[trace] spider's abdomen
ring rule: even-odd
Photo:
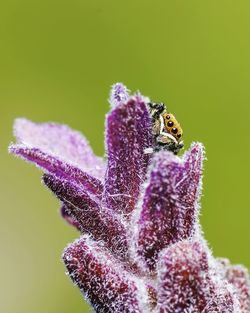
[[[183,131],[180,125],[173,114],[169,113],[165,113],[163,114],[164,124],[166,131],[176,138],[177,141],[179,142],[181,139],[183,135]]]

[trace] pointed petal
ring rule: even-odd
[[[95,178],[73,165],[65,162],[58,157],[53,156],[44,152],[38,148],[30,148],[23,145],[13,145],[9,147],[10,153],[14,154],[30,162],[35,163],[39,167],[46,172],[53,174],[59,178],[60,178],[74,182],[78,184],[87,191],[97,196],[102,194],[103,190],[103,186],[99,179]]]
[[[77,220],[80,225],[81,232],[91,234],[95,240],[102,240],[107,247],[119,258],[124,259],[127,257],[127,252],[128,248],[127,237],[125,227],[118,216],[117,216],[111,211],[101,207],[98,202],[75,184],[69,181],[59,179],[52,175],[44,175],[43,180],[47,187],[51,189],[61,201],[65,203],[71,216],[72,216]]]
[[[126,272],[122,267],[108,252],[86,237],[82,237],[81,239],[68,246],[64,253],[63,258],[70,276],[74,283],[77,284],[80,289],[87,299],[92,305],[96,312],[111,313],[116,313],[120,312],[127,313],[136,313],[149,312],[144,303],[148,300],[143,298],[145,298],[143,285],[133,276]]]
[[[203,154],[203,147],[199,144],[194,144],[182,159],[169,152],[159,152],[156,156],[154,160],[147,188],[144,195],[142,208],[139,216],[137,241],[138,253],[146,267],[152,271],[154,271],[156,267],[159,252],[169,245],[181,240],[186,239],[193,235],[197,226],[199,193],[201,188],[201,178]]]
[[[17,143],[25,144],[28,147],[39,148],[44,152],[59,157],[70,163],[73,163],[85,171],[90,171],[94,176],[101,177],[103,176],[105,166],[102,159],[94,155],[94,154],[85,138],[78,132],[71,129],[67,126],[53,123],[35,123],[23,118],[15,120],[14,133],[17,139]]]
[[[132,211],[138,199],[141,183],[143,182],[149,161],[149,155],[145,154],[144,150],[152,145],[151,119],[143,98],[138,96],[130,99],[127,103],[116,106],[107,117],[107,132],[106,136],[107,140],[108,168],[106,174],[105,183],[104,198],[108,207],[121,212],[128,213]]]
[[[126,86],[121,83],[117,83],[113,85],[111,90],[110,97],[109,101],[111,105],[111,107],[114,107],[120,104],[127,102],[129,98],[129,91]]]
[[[240,265],[231,265],[229,261],[226,259],[220,259],[219,262],[223,265],[223,269],[224,275],[228,282],[234,286],[236,295],[239,300],[242,313],[249,313],[250,311],[250,280],[249,276],[248,271],[244,266]]]
[[[221,313],[240,313],[238,309],[237,302],[230,290],[230,288],[226,282],[222,281],[211,265],[212,260],[200,242],[194,242],[184,241],[173,245],[164,250],[164,254],[159,266],[158,307],[157,313],[181,313],[185,312],[200,313],[220,312]]]
[[[227,271],[227,280],[235,287],[237,294],[237,296],[240,302],[240,307],[243,313],[247,313],[250,312],[250,283],[249,276],[247,270],[242,266],[237,265],[239,266],[231,266]]]

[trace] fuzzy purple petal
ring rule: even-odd
[[[78,132],[71,129],[67,126],[54,123],[35,123],[23,118],[15,120],[14,130],[14,134],[16,137],[18,144],[23,144],[30,148],[38,148],[45,153],[54,155],[59,157],[70,163],[73,163],[82,169],[97,177],[103,177],[105,166],[103,160],[95,155],[84,137]]]
[[[128,101],[129,97],[129,91],[126,86],[121,83],[117,83],[113,85],[111,90],[110,97],[109,101],[111,105],[111,107],[114,107],[120,104],[125,103]]]
[[[9,151],[14,154],[30,162],[35,163],[39,167],[46,172],[54,175],[60,178],[79,184],[80,187],[93,194],[100,197],[103,191],[103,186],[99,179],[93,177],[79,168],[74,165],[67,163],[59,158],[44,152],[38,148],[30,148],[23,145],[13,145],[9,147]]]
[[[146,306],[147,299],[143,293],[144,287],[142,283],[132,275],[125,271],[123,267],[106,251],[99,245],[86,237],[82,237],[81,239],[68,246],[64,253],[63,258],[70,276],[74,283],[77,284],[81,291],[92,305],[96,312],[109,313],[145,313],[150,312]]]
[[[240,265],[231,265],[228,259],[219,259],[219,261],[222,266],[223,274],[225,278],[229,283],[233,285],[235,294],[239,300],[242,313],[249,313],[250,311],[250,281],[248,271],[244,266]]]
[[[143,151],[147,148],[152,147],[152,140],[151,119],[143,98],[138,96],[132,98],[126,103],[116,106],[107,117],[107,131],[106,135],[108,160],[108,168],[106,174],[105,181],[104,198],[108,207],[116,211],[125,213],[130,213],[134,208],[139,196],[139,192],[146,173],[149,162],[150,156]]]
[[[229,283],[231,283],[234,287],[236,291],[236,294],[238,298],[240,303],[240,307],[242,311],[242,313],[249,313],[250,311],[250,282],[248,272],[243,266],[238,265],[236,266],[232,266],[228,268],[227,272],[226,277]]]
[[[213,265],[213,261],[204,247],[201,242],[194,242],[184,241],[173,245],[165,250],[161,261],[159,265],[158,306],[157,313],[192,313],[210,313],[214,312],[223,313],[241,313],[238,306],[238,302],[231,291],[230,287],[227,283],[222,281],[218,274],[214,270]]]
[[[110,211],[100,206],[97,199],[93,198],[77,185],[72,182],[63,180],[51,175],[46,174],[42,177],[45,183],[67,207],[68,213],[76,219],[80,226],[81,232],[91,234],[95,240],[102,240],[107,247],[118,257],[121,259],[125,259],[127,255],[128,246],[125,227],[120,218]]]
[[[139,215],[137,241],[138,253],[146,267],[152,271],[154,271],[156,267],[159,252],[169,245],[192,236],[197,228],[198,208],[199,195],[201,187],[201,177],[203,154],[203,149],[201,144],[194,144],[190,150],[184,155],[183,159],[176,156],[169,152],[159,152],[155,157],[147,186],[143,200],[141,211]]]
[[[71,212],[70,208],[68,208],[66,204],[63,204],[61,207],[60,211],[61,215],[65,221],[67,221],[68,224],[74,227],[78,230],[80,231],[81,230],[81,226],[79,222],[77,220],[73,215]]]

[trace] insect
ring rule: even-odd
[[[166,150],[171,151],[176,155],[184,145],[182,139],[181,141],[183,135],[183,131],[180,125],[173,114],[169,113],[165,104],[163,103],[154,103],[148,102],[148,106],[152,119],[152,124],[153,128],[152,129],[156,142],[156,148],[152,151]]]

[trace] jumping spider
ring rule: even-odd
[[[168,112],[165,103],[153,103],[149,102],[148,107],[151,114],[152,120],[152,128],[153,134],[155,138],[156,145],[154,149],[147,149],[146,153],[150,153],[156,151],[163,150],[167,150],[177,154],[184,145],[181,139],[183,135],[183,131],[180,125],[176,119],[174,115]]]

